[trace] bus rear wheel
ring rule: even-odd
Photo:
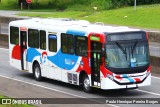
[[[41,76],[41,71],[40,67],[38,63],[37,62],[34,66],[33,71],[34,72],[34,76],[35,80],[40,81],[41,81],[42,77]]]
[[[92,90],[90,85],[90,81],[87,75],[84,75],[83,80],[83,90],[88,93],[90,93]]]

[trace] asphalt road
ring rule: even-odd
[[[42,82],[38,82],[34,80],[31,74],[24,72],[22,72],[10,66],[8,60],[8,50],[6,49],[0,49],[0,53],[1,53],[0,57],[0,78],[3,78],[2,76],[6,76],[4,77],[12,78],[4,80],[9,82],[7,83],[2,83],[2,85],[0,81],[0,93],[3,92],[5,92],[9,95],[15,97],[19,95],[26,97],[34,97],[34,96],[36,93],[37,97],[36,95],[35,97],[46,98],[52,98],[50,97],[59,98],[97,98],[96,101],[101,102],[102,102],[102,99],[100,98],[109,98],[113,97],[120,98],[160,98],[160,78],[159,74],[155,77],[156,76],[152,76],[152,85],[150,86],[142,87],[138,89],[124,91],[120,90],[110,90],[106,91],[97,89],[94,89],[94,92],[89,94],[84,92],[77,86],[72,85],[53,80],[48,79],[44,79]],[[131,104],[127,105],[127,104],[119,104],[114,105],[99,105],[101,106],[128,107],[149,107],[153,106],[155,107],[159,107],[160,105],[156,104],[158,105],[136,104],[137,105]],[[9,83],[11,82],[15,82],[11,80],[12,79],[15,79],[22,82],[19,83]],[[25,91],[29,90],[29,95],[26,91],[26,93],[22,93],[22,92],[17,90],[21,90],[20,89]],[[89,107],[92,106],[97,106],[95,105],[88,105]],[[28,85],[22,85],[25,84],[30,84],[30,86]],[[6,88],[9,91],[7,92],[6,92]],[[11,90],[15,92],[12,93]],[[30,91],[33,90],[35,91]],[[33,86],[34,84],[34,88]],[[10,91],[10,95],[9,93]]]

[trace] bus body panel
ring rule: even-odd
[[[20,59],[19,52],[16,53],[15,51],[13,55],[13,50],[15,46],[14,45],[10,45],[9,48],[12,50],[9,50],[10,56],[9,60],[10,58],[10,61],[9,61],[12,66],[18,68],[16,69],[21,69],[21,64]],[[17,47],[18,47],[18,46],[17,45]],[[16,49],[15,50],[16,52]]]

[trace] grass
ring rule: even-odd
[[[5,10],[18,9],[17,1],[19,0],[1,0],[0,6],[0,10]]]
[[[72,11],[56,12],[46,13],[48,14],[36,13],[22,13],[18,15],[22,16],[39,17],[48,18],[46,17],[63,18],[71,18],[87,20],[91,22],[102,22],[106,24],[110,24],[127,26],[145,28],[160,29],[160,8],[160,4],[155,4],[157,5],[151,5],[137,6],[137,10],[135,12],[133,7],[129,7],[117,9],[112,10],[100,11],[94,11],[93,13],[93,10],[88,12],[86,11]],[[49,12],[49,10],[47,11]]]
[[[87,15],[89,15],[89,13],[87,12],[79,12],[73,11],[70,11],[66,12],[60,12],[46,13],[21,13],[17,15],[23,16],[38,17],[46,18],[50,17],[59,18],[73,18],[78,19],[82,18]]]
[[[122,9],[111,10],[100,12],[96,14],[94,14],[84,19],[90,20],[88,21],[95,22],[100,21],[105,23],[107,24],[111,24],[122,25],[135,27],[148,28],[160,29],[160,10],[160,5],[150,5],[146,6],[138,6],[136,11],[133,10],[133,7],[121,8]]]
[[[18,104],[12,104],[12,105],[2,105],[0,104],[0,107],[35,107],[36,106],[26,105],[26,104],[20,104],[18,105]],[[0,101],[2,98],[7,98],[7,97],[0,95]],[[1,102],[1,101],[0,102]]]

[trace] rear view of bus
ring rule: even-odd
[[[140,31],[132,31],[134,32],[116,33],[105,33],[105,37],[106,41],[104,48],[105,46],[105,69],[107,73],[106,76],[107,77],[106,79],[101,81],[101,83],[102,89],[109,89],[128,88],[136,88],[142,86],[146,86],[151,84],[150,62],[149,57],[149,53],[148,38],[146,32]],[[102,85],[103,84],[111,84],[109,85]]]

